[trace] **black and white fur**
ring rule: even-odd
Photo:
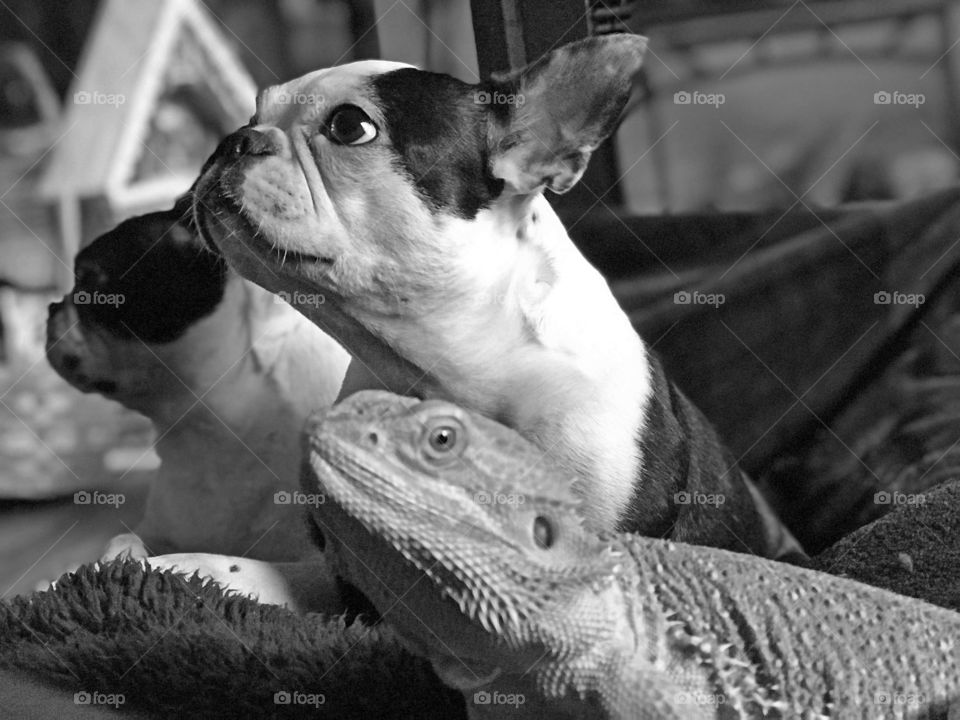
[[[335,399],[349,360],[344,350],[287,304],[236,274],[215,254],[207,250],[177,209],[130,218],[84,247],[75,259],[75,287],[62,300],[49,306],[47,356],[57,373],[81,391],[99,393],[150,418],[156,430],[155,448],[161,462],[149,488],[144,515],[132,530],[113,537],[102,557],[150,557],[157,567],[179,566],[211,575],[249,574],[244,581],[261,599],[290,601],[291,589],[283,574],[292,572],[309,596],[297,596],[293,606],[329,609],[338,608],[338,592],[329,578],[303,518],[303,506],[275,501],[277,492],[291,497],[299,488],[299,431],[307,416]]]
[[[581,256],[542,191],[565,192],[580,179],[592,151],[614,130],[641,63],[646,41],[634,35],[612,35],[562,46],[518,73],[473,85],[394,63],[367,61],[321,70],[262,92],[251,124],[225,139],[196,184],[194,211],[201,232],[239,272],[274,292],[324,293],[326,304],[300,310],[339,340],[354,356],[340,397],[366,387],[451,400],[517,428],[576,476],[586,519],[594,528],[631,530],[770,555],[781,554],[785,537],[772,513],[739,470],[705,419],[668,381],[618,305],[603,277]],[[681,491],[724,497],[722,506],[676,502]],[[290,98],[312,98],[301,106]]]
[[[242,274],[273,292],[325,294],[323,306],[299,309],[348,348],[353,357],[340,397],[362,388],[383,388],[407,395],[445,398],[505,422],[532,440],[576,477],[587,523],[599,530],[632,530],[769,555],[781,554],[784,537],[775,518],[739,471],[705,419],[666,379],[614,298],[604,278],[581,256],[542,191],[565,192],[580,179],[592,151],[612,132],[628,99],[646,44],[634,35],[612,35],[563,46],[515,74],[473,85],[392,62],[366,61],[318,71],[262,92],[254,119],[223,142],[195,185],[195,218],[204,236]],[[674,496],[683,491],[724,496],[723,505],[681,504]],[[484,102],[496,98],[523,98],[523,102]]]

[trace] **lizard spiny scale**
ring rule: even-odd
[[[922,714],[960,701],[960,614],[846,579],[722,550],[627,535],[601,537],[584,528],[572,482],[535,447],[501,424],[438,401],[419,403],[376,392],[360,392],[339,405],[373,403],[382,410],[373,424],[385,447],[399,448],[432,419],[456,413],[468,441],[458,463],[445,468],[441,479],[412,468],[394,452],[351,450],[348,462],[337,462],[344,438],[356,435],[356,420],[346,411],[312,424],[309,464],[328,502],[311,510],[365,562],[343,563],[356,577],[347,578],[384,611],[392,599],[378,589],[379,578],[363,570],[367,564],[396,587],[409,588],[403,599],[423,622],[410,623],[384,614],[399,633],[432,659],[442,680],[460,688],[436,658],[467,662],[490,689],[522,695],[524,703],[510,710],[510,718],[577,718],[581,720],[687,720],[772,717],[847,720]],[[546,517],[558,531],[549,551],[536,545],[530,528],[533,517]],[[523,495],[525,503],[509,508],[476,503],[478,492]],[[923,706],[884,708],[874,701],[881,692],[923,699]],[[496,708],[471,704],[465,690],[473,717],[495,717]],[[428,570],[425,557],[438,564],[427,582],[417,582]],[[370,482],[371,477],[389,477],[391,482]]]

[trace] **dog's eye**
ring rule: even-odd
[[[75,283],[78,287],[91,288],[99,287],[104,281],[104,274],[97,269],[88,265],[81,265],[75,269]]]
[[[372,121],[363,110],[356,106],[350,105],[342,105],[334,111],[327,125],[327,135],[335,142],[346,145],[361,145],[371,141],[377,137],[377,129]]]

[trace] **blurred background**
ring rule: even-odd
[[[168,207],[189,185],[218,140],[252,115],[255,91],[317,68],[369,57],[402,60],[470,82],[527,63],[552,47],[592,34],[633,30],[651,38],[645,69],[620,130],[596,155],[581,186],[557,201],[562,214],[575,222],[599,206],[627,215],[824,207],[865,200],[915,197],[954,183],[958,174],[960,3],[928,0],[737,1],[443,0],[8,0],[0,6],[0,597],[23,592],[98,554],[107,538],[136,525],[151,470],[156,466],[149,423],[99,396],[79,394],[53,373],[43,357],[46,305],[72,286],[72,258],[84,244],[130,215]],[[78,503],[74,493],[94,490],[123,494],[123,503],[94,507]]]

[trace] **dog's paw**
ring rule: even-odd
[[[111,539],[101,556],[101,561],[105,562],[116,559],[121,559],[142,560],[148,557],[149,553],[140,537],[133,533],[124,533]]]

